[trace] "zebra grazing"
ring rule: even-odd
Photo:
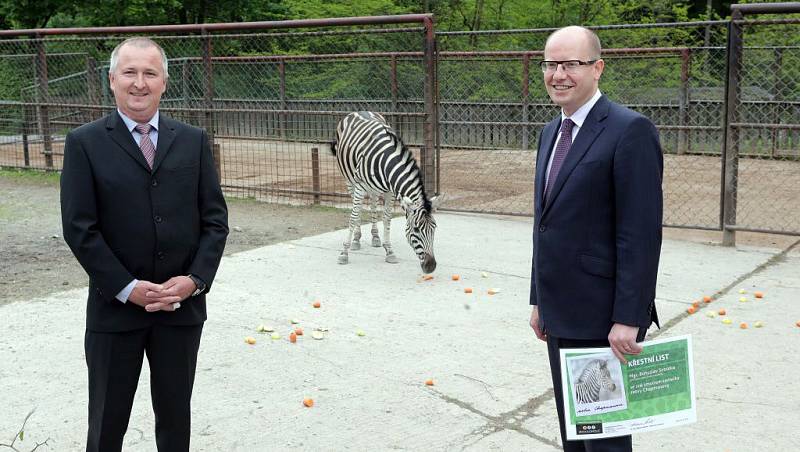
[[[611,377],[610,371],[607,366],[608,364],[606,360],[596,359],[589,362],[583,369],[580,376],[575,384],[575,390],[576,398],[578,403],[591,403],[600,401],[600,389],[604,388],[609,391],[615,391],[616,385]]]
[[[378,206],[379,198],[383,196],[383,246],[386,252],[386,262],[397,264],[398,260],[393,251],[390,239],[390,225],[394,200],[399,200],[406,217],[406,238],[419,259],[423,272],[432,273],[436,267],[433,246],[436,223],[431,213],[436,197],[429,199],[425,192],[419,168],[412,154],[381,114],[370,112],[355,112],[348,115],[339,122],[336,131],[336,140],[332,145],[332,152],[336,156],[339,168],[346,180],[348,191],[352,196],[352,209],[349,221],[349,234],[338,260],[340,264],[348,264],[348,251],[360,249],[361,228],[360,219],[361,204],[367,194],[372,200],[372,246],[379,247],[381,243],[377,227]]]

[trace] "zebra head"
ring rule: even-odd
[[[408,197],[404,197],[401,201],[401,205],[405,211],[406,217],[406,235],[408,242],[420,260],[421,268],[424,273],[432,273],[436,267],[436,262],[433,250],[434,235],[436,227],[436,222],[432,215],[434,197],[429,200],[418,199],[415,201]]]
[[[616,390],[616,385],[613,380],[611,376],[610,370],[608,368],[608,361],[603,360],[599,364],[600,377],[600,381],[604,388],[609,391],[613,391]]]

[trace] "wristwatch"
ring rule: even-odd
[[[204,281],[198,277],[192,274],[188,274],[187,276],[194,282],[196,286],[196,290],[191,294],[191,298],[199,295],[205,291],[206,289],[206,285]]]

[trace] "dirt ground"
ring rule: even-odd
[[[63,240],[60,219],[58,173],[19,172],[10,170],[0,170],[0,305],[19,300],[26,300],[64,289],[88,285],[88,278]],[[298,207],[263,203],[252,200],[228,198],[230,232],[225,253],[229,254],[245,250],[343,228],[346,224],[349,212],[328,207]]]
[[[222,182],[227,190],[273,203],[307,203],[316,191],[322,193],[320,200],[324,205],[347,205],[345,184],[327,144],[262,140],[219,139]],[[530,216],[533,209],[533,175],[535,171],[535,152],[510,149],[484,150],[443,148],[440,153],[439,190],[443,196],[440,204],[443,209]],[[800,163],[795,159],[767,159],[743,158],[738,161],[736,224],[746,229],[784,231],[788,233],[800,233]],[[664,158],[664,224],[685,227],[720,228],[721,182],[722,163],[719,156],[667,154]],[[22,166],[22,149],[18,142],[0,145],[0,165]],[[32,145],[32,167],[44,168],[44,160],[36,145]],[[63,143],[56,140],[53,168],[60,168]],[[413,150],[419,162],[419,148]]]
[[[88,283],[87,276],[77,263],[63,240],[60,219],[58,173],[21,172],[13,170],[0,170],[0,305],[19,300],[27,300],[74,287],[83,287]],[[226,248],[227,254],[344,228],[348,218],[348,210],[326,207],[306,207],[260,202],[250,199],[228,198],[230,232]],[[798,237],[738,232],[737,245],[781,247],[796,241]],[[721,243],[721,232],[665,228],[665,237],[705,243]]]

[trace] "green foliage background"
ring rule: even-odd
[[[385,0],[131,0],[121,3],[110,0],[0,0],[0,28],[115,26],[261,21],[433,12],[435,18],[439,51],[505,51],[542,49],[550,28],[568,25],[655,24],[723,19],[729,15],[729,2],[702,0]],[[243,32],[213,40],[214,56],[257,56],[327,54],[358,52],[419,52],[422,48],[421,32],[360,33],[370,27],[354,27],[336,35],[302,34],[319,30],[283,30],[258,34]],[[721,24],[662,28],[611,28],[598,31],[605,48],[691,47],[692,51],[690,85],[696,97],[720,100],[724,89],[726,28]],[[390,90],[390,62],[385,58],[340,61],[286,62],[286,99],[301,101],[340,99],[354,101],[387,101]],[[743,97],[758,100],[770,98],[797,99],[800,95],[800,50],[800,28],[797,24],[754,27],[745,29],[745,46],[788,46],[779,56],[773,49],[746,50]],[[473,60],[441,58],[439,65],[440,100],[458,102],[521,102],[522,66],[520,58]],[[634,58],[608,57],[601,88],[606,94],[624,103],[676,103],[681,89],[681,60],[677,56],[640,57]],[[108,56],[121,37],[82,37],[78,39],[47,40],[50,98],[67,103],[87,103],[87,58],[56,54],[73,52],[94,57],[97,63],[93,76],[103,84]],[[276,101],[280,98],[278,65],[275,61],[214,64],[215,94],[219,98],[249,101]],[[198,35],[159,39],[171,60],[171,83],[165,100],[187,104],[201,101],[203,94],[202,40]],[[0,39],[0,101],[34,100],[35,95],[33,61],[34,43],[29,38]],[[420,59],[399,58],[398,63],[398,100],[421,100],[424,69]],[[534,60],[529,70],[530,101],[548,101]],[[511,109],[498,108],[490,114],[499,120],[518,121]],[[522,31],[494,34],[462,34],[458,32],[513,29]],[[104,104],[111,103],[107,90],[102,87]],[[709,125],[719,121],[708,114]]]

